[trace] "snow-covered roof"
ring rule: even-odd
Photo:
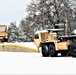
[[[35,34],[40,33],[49,32],[46,30],[42,30],[40,31],[36,31]]]
[[[76,34],[76,28],[73,32],[72,30],[72,35],[73,33]]]
[[[46,30],[36,31],[35,34],[40,33],[49,32],[47,31],[52,31],[56,32],[63,31],[63,29],[48,29]]]

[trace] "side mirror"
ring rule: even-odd
[[[32,39],[34,39],[34,33],[32,36]]]

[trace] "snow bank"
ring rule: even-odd
[[[10,43],[6,43],[6,42],[3,44],[16,44],[21,46],[25,46],[30,48],[34,48],[37,49],[37,48],[34,43],[35,42],[20,42]]]
[[[28,47],[31,48],[36,48],[37,50],[37,48],[34,43],[35,42],[16,42],[15,44]]]

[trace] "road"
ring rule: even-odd
[[[76,58],[68,57],[42,57],[41,53],[33,53],[19,52],[0,52],[0,74],[76,74],[76,68],[75,70],[76,66]]]

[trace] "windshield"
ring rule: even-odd
[[[39,39],[39,35],[37,34],[35,34],[35,39]]]
[[[6,27],[1,26],[0,28],[0,32],[5,32],[6,31]]]
[[[69,25],[71,32],[75,30],[76,28],[76,21],[71,21],[70,23],[69,21]]]
[[[55,28],[60,29],[64,29],[61,31],[57,33],[60,35],[64,35],[65,33],[65,24],[63,23],[58,23],[60,24],[55,24]]]

